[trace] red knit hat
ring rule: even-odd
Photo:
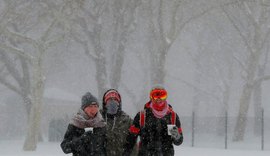
[[[104,102],[107,103],[107,101],[111,98],[115,99],[116,100],[120,103],[121,101],[120,96],[118,92],[114,90],[111,90],[107,92],[104,96]]]

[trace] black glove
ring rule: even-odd
[[[172,138],[176,140],[180,139],[181,136],[179,132],[178,133],[178,129],[175,125],[170,131],[171,135]]]
[[[83,143],[83,139],[80,137],[72,139],[72,141],[70,143],[72,151],[77,151],[77,152],[82,150]]]
[[[90,141],[92,133],[92,131],[88,131],[84,133],[79,137],[72,139],[72,141],[70,142],[72,151],[82,152],[86,149],[84,149],[84,145],[88,143]]]
[[[88,140],[90,140],[93,133],[92,131],[87,131],[79,138],[81,139],[83,143],[86,143],[90,141]]]

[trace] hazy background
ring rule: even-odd
[[[14,0],[0,0],[0,111],[0,141],[15,139],[24,139],[23,150],[35,150],[39,141],[60,141],[70,119],[80,106],[81,95],[89,91],[100,99],[107,88],[117,88],[121,94],[123,103],[123,110],[133,117],[149,99],[149,91],[154,84],[161,84],[168,90],[168,101],[180,117],[185,135],[184,145],[191,146],[224,148],[225,130],[226,125],[225,114],[228,113],[228,142],[236,148],[256,149],[260,150],[263,142],[265,149],[270,149],[269,117],[270,107],[270,67],[269,63],[270,33],[270,0],[264,0],[117,0]]]

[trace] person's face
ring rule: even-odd
[[[115,98],[111,98],[107,101],[106,106],[108,115],[109,114],[113,115],[117,114],[117,112],[119,108],[119,103]]]
[[[99,109],[98,105],[97,104],[93,104],[88,106],[87,106],[84,110],[87,115],[91,118],[95,117],[95,116],[97,113]]]

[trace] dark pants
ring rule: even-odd
[[[174,149],[171,147],[166,148],[162,148],[162,143],[160,142],[156,142],[153,144],[147,144],[149,145],[145,147],[145,146],[140,147],[139,153],[138,156],[174,156]]]

